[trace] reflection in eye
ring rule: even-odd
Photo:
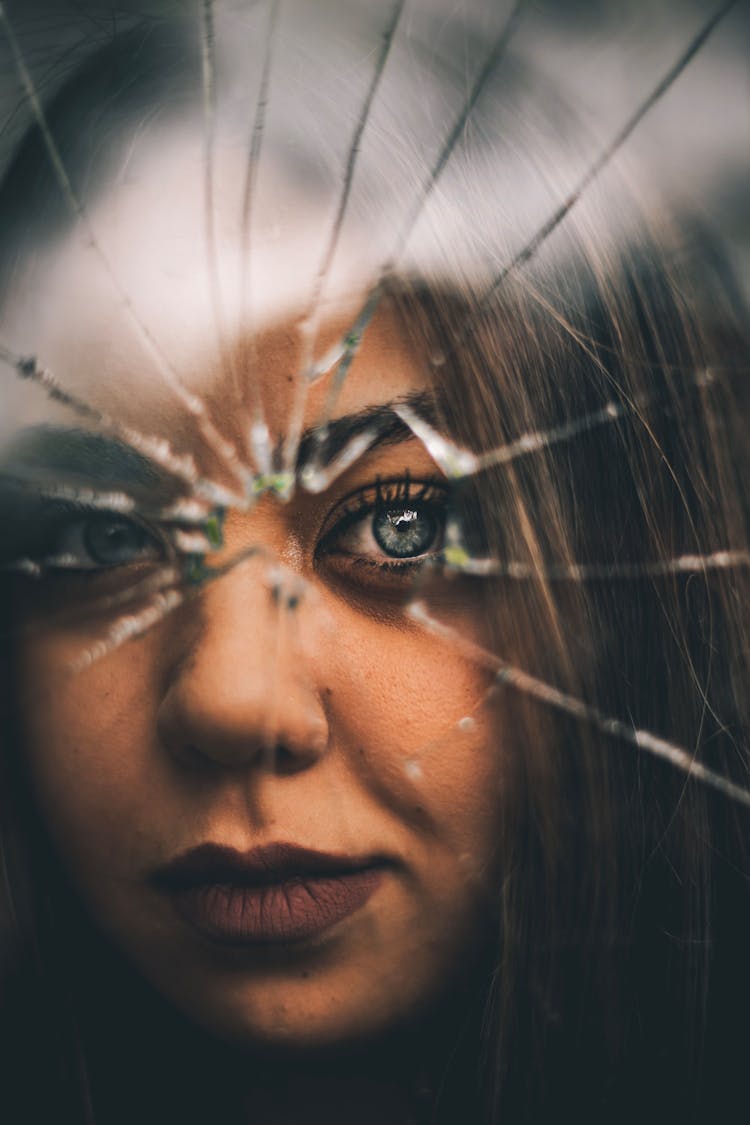
[[[442,548],[450,494],[446,487],[435,481],[414,482],[407,477],[400,480],[380,481],[359,491],[341,502],[329,518],[318,548],[318,556],[341,556],[382,566],[393,560],[408,566],[421,565],[425,560],[436,556]]]
[[[439,527],[432,511],[407,508],[398,508],[380,513],[373,520],[372,531],[376,540],[386,553],[401,558],[418,556],[427,551],[434,541]]]

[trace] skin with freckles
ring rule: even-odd
[[[226,526],[225,555],[259,544],[268,553],[238,566],[145,635],[45,693],[45,707],[32,707],[24,717],[25,742],[43,815],[67,869],[94,917],[162,992],[200,1021],[231,1038],[314,1045],[372,1032],[422,1006],[450,978],[486,920],[485,873],[492,860],[499,793],[498,765],[487,718],[465,733],[455,724],[479,703],[487,686],[475,668],[461,665],[442,640],[427,635],[402,615],[403,579],[360,574],[346,555],[315,558],[323,522],[342,497],[382,476],[430,477],[436,471],[418,442],[373,451],[320,497],[303,496],[287,506],[268,496],[251,515],[231,513]],[[147,882],[153,869],[206,841],[243,850],[280,841],[351,857],[384,856],[390,864],[380,887],[363,909],[274,965],[252,952],[221,954],[176,917],[170,902]],[[99,614],[87,621],[85,606],[76,625],[57,628],[43,619],[21,654],[25,681],[44,684],[102,630]],[[391,325],[384,319],[363,349],[354,376],[366,402]],[[290,611],[274,591],[267,558],[279,560],[281,587],[304,583],[299,607]],[[284,351],[262,357],[269,373],[289,367]]]
[[[374,446],[319,494],[298,489],[288,502],[268,493],[250,511],[228,510],[221,547],[208,561],[217,567],[253,550],[220,578],[188,590],[184,603],[155,626],[72,676],[64,671],[97,642],[120,613],[107,604],[159,568],[161,543],[152,524],[125,524],[123,554],[107,556],[109,529],[97,521],[70,520],[57,530],[52,554],[86,551],[86,570],[46,578],[24,609],[33,629],[23,632],[19,655],[21,683],[35,687],[21,713],[22,737],[38,808],[65,869],[92,918],[162,995],[204,1027],[228,1040],[272,1048],[316,1048],[368,1039],[423,1013],[464,975],[467,959],[493,923],[489,889],[496,881],[496,825],[506,783],[490,710],[481,705],[489,687],[486,674],[407,617],[404,605],[418,591],[442,619],[478,636],[480,616],[471,591],[458,582],[441,582],[414,565],[439,549],[448,486],[420,442],[403,434]],[[210,842],[242,852],[282,843],[378,866],[378,884],[363,904],[304,940],[229,948],[199,932],[153,879],[155,872],[192,849]],[[41,322],[37,350],[55,369],[69,369],[74,352],[83,383],[108,366],[136,368],[145,361],[131,325],[106,294]],[[427,390],[425,373],[386,302],[374,318],[333,414],[336,420]],[[288,428],[303,343],[298,318],[288,317],[256,333],[250,355],[246,331],[227,341],[242,386],[255,378],[275,442]],[[56,308],[54,286],[75,275],[85,292],[97,269],[74,235],[60,246],[46,276],[46,309]],[[173,247],[170,239],[128,240],[121,230],[115,266],[125,276],[159,270]],[[215,366],[212,398],[221,432],[240,436],[248,406],[230,397]],[[149,202],[164,159],[142,181],[143,200],[112,190],[99,205],[113,213]],[[195,354],[215,355],[215,325],[209,305],[190,324]],[[161,306],[149,307],[149,324],[169,342],[176,307],[167,292]],[[347,327],[347,306],[323,319],[321,351]],[[303,427],[314,427],[325,401],[325,380],[306,402]],[[195,286],[205,286],[203,250],[179,281],[182,296],[193,268]],[[217,466],[193,437],[192,451],[208,473]],[[169,228],[180,208],[170,199]],[[476,722],[457,724],[476,710]],[[165,394],[164,415],[175,409]],[[107,351],[95,346],[107,334]]]

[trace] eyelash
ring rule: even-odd
[[[423,566],[426,560],[438,554],[450,508],[451,491],[439,478],[413,481],[407,472],[403,477],[384,480],[379,478],[371,485],[366,486],[344,498],[334,509],[326,521],[316,551],[317,559],[333,556],[348,557],[353,562],[375,567],[382,573],[403,573]],[[361,525],[363,530],[368,518],[374,522],[379,515],[394,515],[400,512],[406,513],[410,510],[424,520],[432,521],[435,539],[441,541],[437,548],[432,543],[422,551],[400,557],[395,553],[388,557],[387,548],[380,545],[385,557],[370,559],[342,549],[340,545],[345,536]],[[377,534],[371,525],[372,536],[377,540]]]
[[[337,503],[324,522],[313,553],[318,566],[327,558],[337,568],[365,567],[386,577],[404,575],[423,566],[425,561],[438,555],[450,507],[450,489],[438,477],[413,481],[407,471],[402,477],[381,479],[358,489]],[[46,538],[49,550],[36,552],[35,560],[50,574],[67,578],[86,577],[90,580],[144,563],[165,563],[181,557],[187,572],[195,557],[177,547],[168,530],[159,525],[115,512],[89,511],[61,506],[49,518]],[[101,562],[92,549],[91,538],[98,528],[115,533],[113,539],[117,551],[116,532],[119,527],[136,538],[135,555],[140,545],[147,554],[117,562]],[[373,526],[378,516],[394,517],[385,526],[389,534],[408,543],[409,533],[421,523],[430,535],[424,549],[400,556],[379,544]],[[375,551],[358,554],[342,546],[348,536],[355,537],[359,530],[359,536],[369,533],[375,543]],[[78,552],[55,548],[65,538],[80,541]],[[401,514],[414,516],[412,520],[399,518]],[[368,517],[373,523],[367,528]]]

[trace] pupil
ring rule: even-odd
[[[403,509],[387,510],[376,515],[373,520],[373,534],[378,544],[385,553],[398,558],[416,557],[426,552],[434,542],[437,532],[437,524],[433,515],[427,511]]]
[[[92,521],[86,529],[84,536],[85,547],[93,560],[100,565],[117,565],[133,561],[137,557],[153,557],[156,553],[156,546],[151,536],[143,529],[137,525],[125,520]]]

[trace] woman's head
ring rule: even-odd
[[[94,921],[161,993],[198,1022],[228,1040],[299,1049],[353,1043],[422,1016],[476,971],[466,952],[482,949],[495,922],[489,887],[496,881],[496,825],[506,782],[492,717],[480,708],[492,675],[404,616],[421,561],[436,558],[443,544],[450,489],[434,461],[394,410],[400,403],[429,410],[431,381],[426,357],[413,348],[393,298],[383,297],[334,404],[325,379],[300,398],[299,372],[305,361],[304,289],[294,271],[306,263],[294,241],[310,216],[294,215],[276,253],[288,261],[276,311],[223,319],[211,300],[210,262],[218,261],[223,285],[238,259],[235,213],[219,216],[208,258],[202,230],[203,119],[190,112],[133,140],[128,130],[110,139],[127,157],[126,173],[112,176],[112,154],[94,149],[111,178],[87,174],[96,186],[85,204],[87,220],[36,240],[25,278],[6,300],[6,331],[16,340],[33,323],[34,351],[63,380],[73,371],[78,394],[98,396],[104,383],[122,386],[117,425],[162,434],[207,477],[246,492],[223,510],[198,502],[199,516],[220,524],[217,541],[190,586],[173,577],[195,555],[174,546],[202,532],[164,514],[190,492],[113,435],[44,425],[17,434],[8,461],[45,484],[61,477],[137,500],[125,514],[41,505],[29,553],[62,560],[25,598],[15,656],[20,695],[46,700],[19,706],[19,736],[35,802],[56,856]],[[431,579],[423,593],[462,634],[482,641],[479,602],[461,582]],[[356,290],[317,309],[316,358],[345,336],[362,295]],[[294,462],[331,478],[327,487],[300,487],[282,499],[277,484],[298,414],[300,434]],[[229,151],[213,164],[217,198],[241,201],[245,163]],[[256,402],[260,402],[277,471],[264,474],[247,450]],[[126,645],[117,629],[156,617],[172,596],[183,602]],[[362,452],[345,471],[325,468],[357,439]],[[220,454],[232,442],[246,471],[240,482]],[[191,415],[184,384],[204,395]],[[132,400],[135,386],[149,384],[148,402]],[[106,257],[91,249],[89,222]],[[224,291],[224,307],[236,308],[236,294]]]
[[[21,708],[21,734],[37,799],[57,852],[97,922],[170,1000],[226,1037],[311,1046],[370,1033],[415,1013],[465,971],[464,948],[479,946],[490,915],[487,892],[496,857],[495,827],[505,781],[491,718],[482,712],[465,732],[456,724],[476,709],[489,685],[488,674],[404,617],[403,606],[415,579],[412,558],[438,552],[448,499],[431,458],[397,422],[388,405],[424,391],[424,373],[385,306],[364,341],[331,429],[378,423],[391,434],[318,495],[300,491],[285,504],[269,494],[249,512],[228,512],[213,567],[248,558],[185,594],[184,603],[153,628],[72,676],[59,673],[96,649],[122,612],[111,604],[169,563],[153,523],[67,512],[50,532],[50,555],[73,554],[84,573],[50,578],[43,601],[32,590],[18,665],[21,685],[44,685],[45,707]],[[268,399],[279,410],[286,376],[298,363],[293,332],[281,331],[258,343],[256,354]],[[247,854],[260,869],[246,875],[248,883],[266,882],[278,867],[293,883],[267,893],[224,890],[220,847]],[[477,612],[457,582],[430,595],[462,633],[477,631]],[[185,860],[185,870],[167,872],[183,856],[211,845],[218,854]],[[284,855],[291,847],[343,858],[322,860]],[[125,612],[132,617],[155,603],[135,596]],[[184,885],[220,884],[211,894],[182,893]],[[328,876],[305,884],[304,871],[322,866]],[[308,426],[321,403],[311,400]]]
[[[665,228],[623,240],[580,221],[555,262],[509,280],[485,300],[471,263],[445,269],[445,230],[421,271],[376,273],[389,259],[367,244],[360,220],[342,233],[332,272],[324,268],[331,220],[286,150],[269,147],[266,186],[255,196],[230,91],[206,124],[190,75],[191,48],[168,31],[163,40],[116,43],[64,92],[51,113],[80,213],[72,224],[55,215],[60,193],[39,134],[27,142],[5,185],[16,227],[4,241],[2,339],[73,392],[89,418],[51,417],[14,435],[4,466],[33,487],[9,498],[10,562],[41,563],[42,577],[14,579],[15,758],[43,833],[48,863],[111,944],[177,1009],[220,1039],[284,1053],[346,1047],[381,1038],[447,1009],[457,1026],[474,1001],[477,978],[491,990],[486,1026],[497,1030],[499,1067],[510,1089],[532,1106],[531,1078],[541,1066],[551,1087],[570,1088],[595,1064],[645,1055],[657,1030],[642,1013],[668,1004],[672,982],[656,981],[665,931],[676,936],[668,957],[688,979],[706,942],[711,848],[727,845],[715,808],[671,766],[645,757],[628,732],[642,727],[688,751],[702,741],[708,766],[733,777],[733,741],[745,723],[737,574],[674,561],[745,546],[741,396],[723,370],[737,366],[743,330],[718,272],[695,273],[684,232]],[[17,191],[29,175],[43,184],[32,213]],[[701,1002],[684,990],[679,999],[695,1018]]]

